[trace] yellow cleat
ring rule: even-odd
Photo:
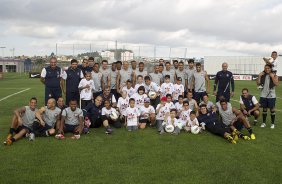
[[[250,137],[248,136],[242,136],[242,139],[246,140],[250,140]]]
[[[239,139],[237,134],[234,134],[232,133],[233,140],[238,141],[238,139]]]
[[[250,136],[250,139],[255,140],[256,138],[254,133],[253,132]]]
[[[236,144],[236,141],[234,140],[232,136],[229,135],[226,137],[229,142],[233,144]]]
[[[9,146],[13,144],[11,143],[13,143],[11,139],[6,139],[8,140],[4,141],[4,145],[8,145]]]

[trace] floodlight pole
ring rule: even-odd
[[[2,56],[4,59],[4,49],[7,47],[2,46],[0,47],[2,50]]]

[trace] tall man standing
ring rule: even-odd
[[[163,75],[164,76],[169,75],[170,77],[170,82],[174,84],[175,80],[174,82],[175,72],[175,70],[173,69],[171,69],[171,64],[169,61],[165,63],[165,68],[162,73]]]
[[[41,81],[45,86],[45,105],[46,105],[49,98],[55,98],[57,101],[58,99],[58,98],[62,96],[62,75],[63,73],[61,68],[57,66],[57,58],[53,57],[50,60],[50,65],[42,69],[41,74]]]
[[[191,87],[191,83],[193,75],[195,71],[194,65],[194,61],[193,59],[189,59],[188,62],[188,67],[185,72],[186,72],[185,84],[187,92],[190,91],[192,91]]]
[[[214,84],[214,94],[216,97],[216,102],[218,102],[220,96],[224,96],[224,97],[229,103],[230,99],[230,95],[232,98],[234,95],[234,80],[232,72],[228,71],[228,65],[225,61],[222,65],[222,71],[217,72]],[[217,86],[218,84],[218,89],[216,93]],[[230,85],[231,87],[231,93],[230,90]]]
[[[275,110],[276,96],[275,87],[279,85],[279,83],[278,76],[272,72],[272,65],[270,64],[266,64],[264,68],[264,71],[260,73],[257,80],[257,84],[262,86],[260,98],[260,103],[263,110],[262,117],[263,115],[263,122],[261,125],[262,128],[266,127],[267,110],[268,108],[270,109],[271,117],[271,128],[274,129],[275,127],[274,123],[275,121]]]
[[[111,74],[110,76],[111,71],[108,67],[108,61],[106,60],[102,60],[101,72],[103,77],[102,90],[103,90],[108,87],[110,87],[111,81]]]
[[[194,98],[197,102],[199,105],[201,99],[202,100],[203,100],[203,96],[209,93],[210,87],[210,82],[208,77],[206,71],[203,71],[202,68],[201,63],[197,63],[196,66],[196,70],[193,75],[193,77],[191,83],[191,89],[194,89]],[[206,80],[207,82],[207,89],[206,86]]]
[[[65,80],[66,84],[66,92],[64,89],[64,82],[63,85],[63,91],[66,95],[66,104],[69,104],[70,100],[73,99],[77,100],[78,103],[80,98],[78,86],[80,81],[83,77],[83,74],[81,70],[76,66],[78,66],[78,62],[76,59],[72,59],[71,62],[71,67],[69,67],[65,72],[64,70],[62,78]]]

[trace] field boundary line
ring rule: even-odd
[[[27,88],[25,89],[12,94],[0,99],[0,102],[13,96],[26,91],[31,89],[29,88]]]

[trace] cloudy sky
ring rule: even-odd
[[[58,54],[73,54],[72,44],[75,44],[75,53],[92,50],[110,48],[114,46],[114,41],[118,39],[118,47],[131,48],[135,51],[140,45],[142,55],[152,55],[155,45],[157,55],[167,56],[171,46],[171,55],[183,57],[187,48],[187,56],[228,55],[269,55],[272,50],[282,51],[282,4],[281,0],[180,0],[94,0],[88,1],[74,0],[0,0],[0,45],[7,48],[2,50],[0,54],[11,55],[11,48],[15,48],[15,55],[45,55],[55,51],[58,42]]]

